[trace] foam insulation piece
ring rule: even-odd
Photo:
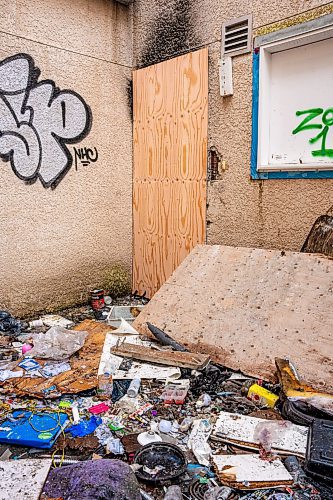
[[[210,355],[212,360],[235,370],[239,370],[248,375],[274,381],[276,372],[274,358],[288,358],[293,362],[302,380],[316,389],[333,393],[333,260],[321,255],[284,251],[210,245],[198,245],[187,257],[155,295],[132,324],[140,333],[149,335],[147,321],[164,331],[176,341],[184,345],[191,351]]]
[[[257,426],[265,427],[264,435],[266,440],[270,439],[272,450],[277,453],[281,453],[294,454],[301,457],[305,457],[308,432],[308,428],[294,424],[288,421],[278,420],[267,420],[260,418],[225,412],[221,412],[215,425],[213,432],[214,436],[226,442],[240,444],[246,447],[253,448],[259,448],[260,440],[256,438],[257,430]]]
[[[0,468],[1,485],[0,496],[0,500],[11,500],[15,499],[34,500],[38,500],[49,472],[52,463],[52,459],[25,459],[20,460],[0,461]]]
[[[279,459],[270,462],[262,459],[257,455],[249,455],[216,455],[212,457],[215,469],[222,483],[229,486],[241,489],[249,489],[266,488],[293,484],[293,478]]]

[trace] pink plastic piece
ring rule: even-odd
[[[100,403],[100,404],[93,406],[90,409],[89,407],[89,412],[97,415],[108,411],[110,408],[107,404],[103,403]]]
[[[32,349],[33,346],[31,344],[27,343],[26,343],[24,345],[23,343],[22,349],[22,353],[23,355]]]

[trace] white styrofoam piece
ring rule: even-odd
[[[215,425],[213,433],[216,436],[222,438],[227,441],[229,440],[246,443],[250,445],[254,443],[258,445],[259,441],[254,436],[257,425],[264,423],[269,428],[273,428],[272,450],[277,451],[283,451],[297,454],[299,456],[305,456],[308,432],[307,428],[293,424],[289,421],[269,420],[237,414],[225,412],[221,412]],[[278,432],[273,432],[277,425],[281,426]]]
[[[120,326],[114,331],[112,332],[115,334],[126,334],[139,335],[139,332],[132,327],[125,319],[121,318],[120,319]]]
[[[0,461],[0,475],[1,481],[0,500],[11,500],[15,499],[34,500],[38,500],[47,477],[52,463],[52,459],[24,459],[18,460]]]
[[[212,457],[214,463],[219,472],[219,476],[223,481],[223,471],[225,471],[226,478],[233,475],[234,477],[233,481],[244,483],[272,482],[276,484],[276,482],[281,482],[280,484],[288,483],[292,481],[292,477],[281,461],[282,460],[277,459],[272,462],[262,459],[256,454],[243,454],[238,455],[216,455]]]
[[[156,379],[160,380],[169,379],[177,379],[181,377],[181,370],[177,367],[173,367],[152,365],[147,363],[133,362],[131,367],[128,371],[120,370],[118,369],[124,358],[110,353],[111,348],[116,346],[118,342],[123,342],[150,347],[154,344],[152,342],[141,340],[139,336],[135,335],[125,335],[117,336],[113,332],[106,335],[101,358],[99,366],[98,375],[102,375],[106,361],[110,360],[117,370],[113,375],[113,379],[132,379],[136,378],[147,379]]]

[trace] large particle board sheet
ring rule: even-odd
[[[50,459],[22,459],[20,460],[0,461],[0,500],[39,500],[43,487],[51,466],[52,460]]]
[[[283,251],[222,246],[198,245],[172,275],[144,309],[133,325],[138,331],[148,333],[146,322],[150,322],[165,331],[177,341],[186,345],[191,351],[210,354],[215,361],[250,375],[271,380],[275,378],[275,357],[292,359],[301,378],[315,388],[333,392],[333,260],[320,255]]]

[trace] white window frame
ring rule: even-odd
[[[280,40],[262,44],[259,48],[260,53],[259,64],[259,94],[258,117],[258,127],[257,172],[274,172],[326,170],[332,170],[332,164],[317,163],[315,162],[305,165],[295,164],[269,165],[269,141],[270,77],[270,69],[272,54],[290,49],[333,38],[333,25],[331,25],[313,30],[293,36],[285,37]]]

